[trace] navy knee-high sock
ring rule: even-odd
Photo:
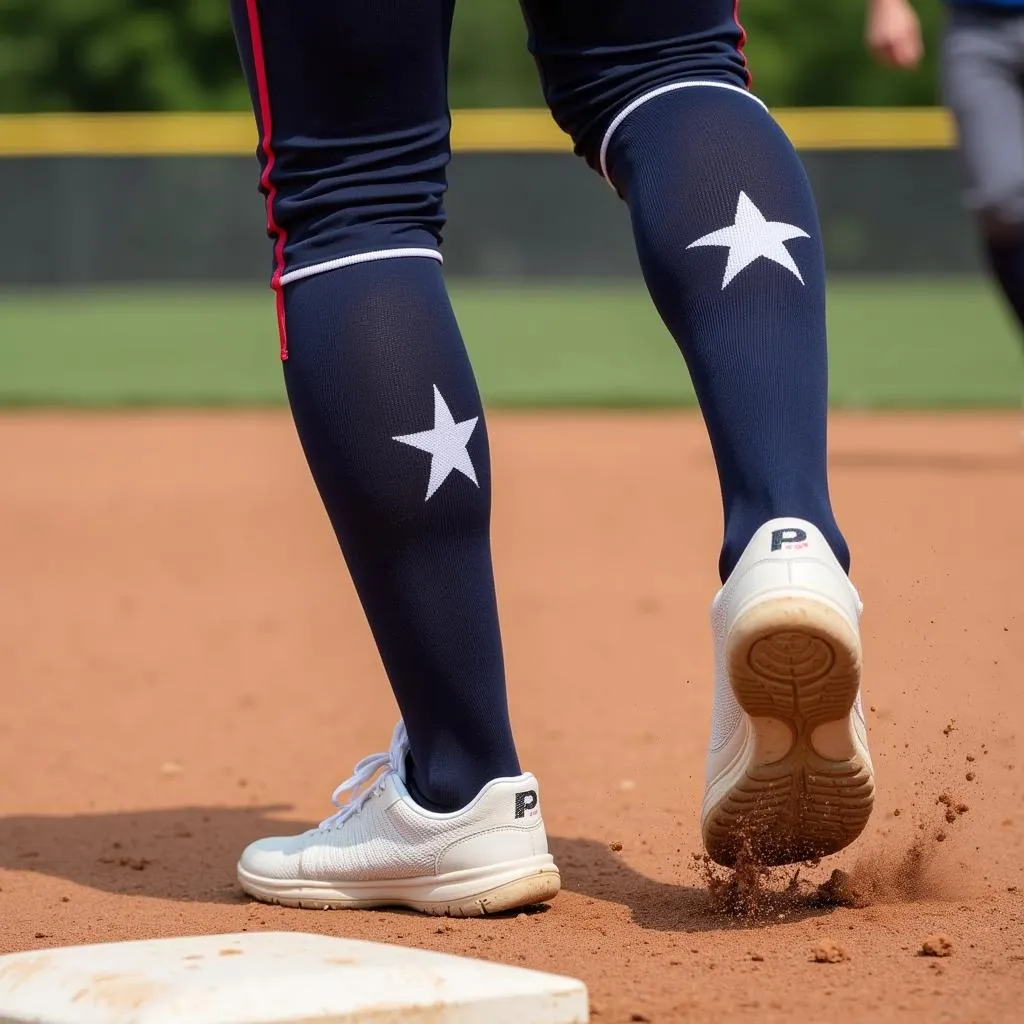
[[[1017,233],[1008,233],[1003,237],[987,237],[985,243],[989,264],[1020,326],[1024,329],[1024,229],[1020,229]]]
[[[753,533],[766,520],[787,514],[807,519],[821,529],[845,569],[850,555],[831,511],[826,464],[827,366],[825,323],[825,277],[821,237],[814,200],[803,167],[786,136],[762,106],[739,89],[697,85],[675,89],[649,99],[627,115],[612,134],[606,155],[607,174],[629,206],[642,270],[654,302],[685,357],[708,429],[718,468],[725,515],[725,533],[719,568],[724,581]]]
[[[303,449],[345,557],[411,738],[409,772],[412,794],[428,807],[444,810],[462,807],[492,778],[520,773],[509,723],[489,539],[490,473],[487,435],[474,376],[448,299],[439,263],[427,258],[399,258],[347,267],[290,284],[285,291],[289,357],[284,367],[287,391]]]

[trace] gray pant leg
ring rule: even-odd
[[[942,51],[943,95],[957,123],[960,152],[967,176],[967,204],[978,214],[987,230],[993,233],[1024,227],[1024,89],[1020,80],[1024,69],[1024,18],[1000,16],[954,9],[950,15]]]

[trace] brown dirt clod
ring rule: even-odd
[[[824,938],[815,944],[811,952],[811,959],[818,963],[838,963],[850,959],[845,948],[832,939]]]
[[[940,933],[936,933],[927,937],[922,944],[919,955],[934,957],[947,957],[951,955],[953,951],[953,944],[951,939],[947,935]]]
[[[835,869],[827,881],[817,886],[813,900],[817,905],[825,907],[839,907],[862,908],[868,905],[868,900],[864,893],[860,891],[854,883],[849,874],[839,869]]]

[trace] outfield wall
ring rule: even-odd
[[[269,274],[270,248],[263,231],[251,119],[245,115],[60,117],[45,116],[0,117],[0,223],[10,243],[0,248],[0,286],[143,282],[231,282],[265,278]],[[533,111],[482,111],[455,114],[445,256],[451,275],[490,279],[632,278],[637,272],[625,211],[613,192],[575,157],[546,113]],[[818,197],[829,266],[835,273],[970,273],[979,269],[974,237],[959,200],[960,185],[949,122],[940,111],[781,111],[779,118],[800,149]]]

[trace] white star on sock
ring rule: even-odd
[[[468,441],[478,421],[478,416],[456,423],[436,384],[433,388],[434,398],[434,425],[432,429],[406,435],[394,436],[393,440],[421,450],[431,455],[430,473],[425,500],[429,500],[453,470],[457,470],[480,487],[467,448]]]
[[[780,222],[768,221],[745,193],[740,191],[734,224],[708,234],[690,244],[687,249],[709,246],[728,247],[729,253],[722,285],[723,291],[737,275],[756,260],[762,257],[773,261],[787,269],[803,284],[801,273],[784,243],[795,238],[810,238],[806,232],[797,226]]]

